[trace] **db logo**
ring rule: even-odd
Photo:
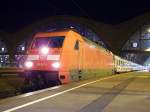
[[[40,60],[44,60],[48,58],[46,57],[48,56],[42,55],[40,56]]]
[[[46,63],[37,63],[37,66],[46,66]]]

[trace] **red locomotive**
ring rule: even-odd
[[[60,84],[68,83],[72,81],[77,81],[83,79],[87,79],[89,78],[102,76],[114,74],[114,72],[120,72],[133,71],[132,66],[136,71],[136,68],[140,66],[139,65],[126,60],[122,59],[117,56],[113,55],[112,52],[109,51],[95,43],[82,36],[78,33],[76,31],[70,30],[64,30],[66,31],[45,32],[36,34],[33,39],[29,48],[27,51],[27,58],[25,62],[25,67],[26,79],[26,83],[38,86],[44,85],[55,84],[62,83]]]
[[[49,32],[39,33],[35,35],[27,52],[27,58],[25,63],[26,79],[33,82],[37,84],[41,83],[45,84],[52,83],[58,83],[58,82],[63,84],[72,81],[77,81],[82,79],[86,79],[92,77],[96,77],[104,75],[111,75],[114,68],[113,54],[109,51],[105,49],[93,42],[82,36],[76,32],[72,30],[65,30],[67,31]]]

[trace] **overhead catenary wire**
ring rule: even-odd
[[[81,11],[81,13],[90,19],[91,19],[90,15],[78,4],[75,0],[71,0],[74,5]]]

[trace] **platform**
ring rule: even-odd
[[[143,73],[135,72],[133,73],[126,73],[107,77],[99,79],[93,79],[76,82],[66,85],[59,86],[38,91],[21,95],[1,100],[0,101],[0,111],[3,112],[150,112],[150,73]]]
[[[0,68],[0,74],[6,74],[4,73],[9,74],[20,73],[24,72],[24,70],[20,68],[14,67],[7,67],[9,68],[5,67],[7,68]]]

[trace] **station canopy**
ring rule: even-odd
[[[105,24],[92,20],[86,19],[86,18],[70,16],[57,16],[51,17],[38,21],[34,22],[34,23],[29,25],[21,30],[18,31],[13,34],[11,34],[11,38],[15,38],[10,40],[10,38],[4,38],[8,41],[6,41],[7,49],[8,47],[11,55],[15,50],[13,49],[16,49],[15,46],[20,46],[23,48],[27,48],[28,45],[31,41],[35,33],[39,32],[50,31],[54,31],[58,29],[64,29],[71,28],[76,30],[81,34],[89,39],[98,43],[102,46],[110,50],[114,53],[123,57],[129,60],[136,62],[140,64],[148,65],[150,64],[149,60],[150,60],[149,54],[150,50],[150,22],[149,23],[150,17],[150,13],[146,13],[146,14],[136,17],[130,20],[120,24],[115,25],[111,25]]]

